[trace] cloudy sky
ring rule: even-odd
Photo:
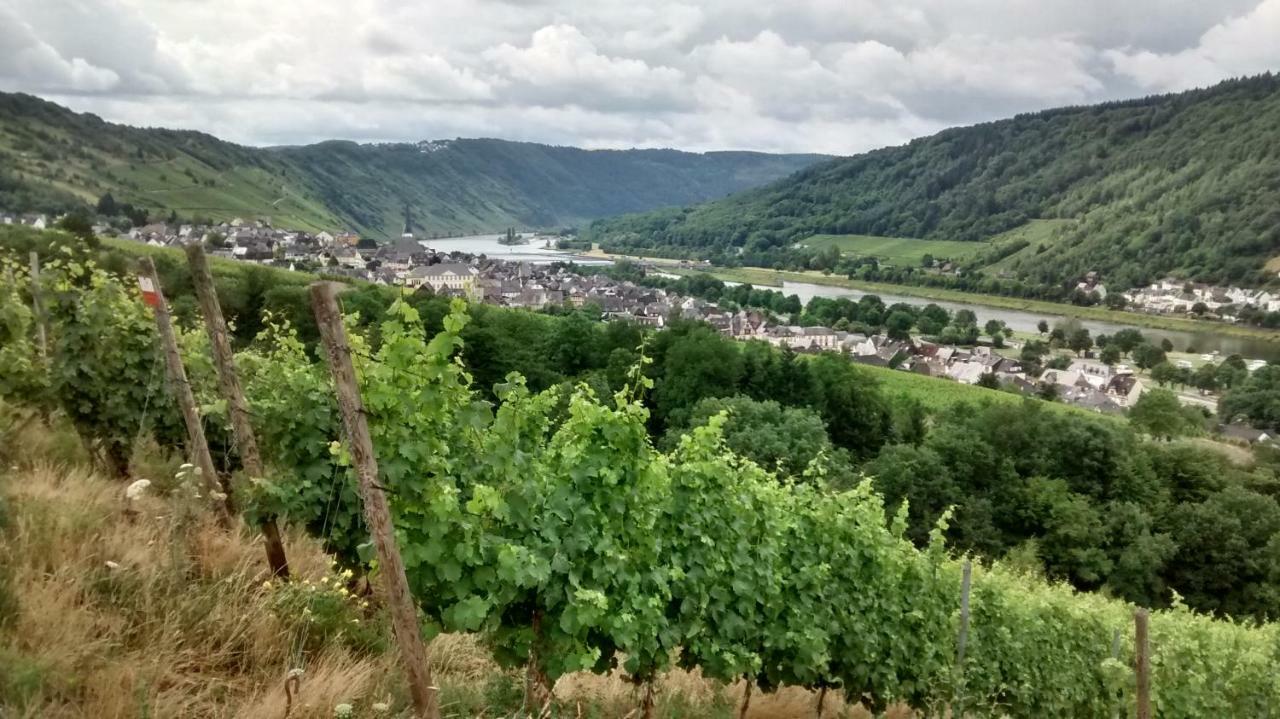
[[[1280,0],[347,0],[0,0],[0,90],[26,91],[121,123],[199,129],[246,144],[292,144],[331,138],[389,141],[487,136],[594,147],[661,147],[850,153],[904,141],[939,129],[1037,109],[1203,86],[1227,77],[1280,69]]]

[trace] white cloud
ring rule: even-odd
[[[119,85],[119,75],[108,68],[96,67],[81,57],[65,57],[55,48],[38,37],[29,25],[11,11],[0,4],[0,69],[0,86],[22,89],[21,81],[32,81],[50,90],[96,92],[108,91]]]
[[[575,105],[587,107],[615,107],[619,109],[650,109],[661,110],[687,105],[684,89],[684,75],[680,70],[662,66],[651,66],[641,59],[612,57],[602,53],[577,27],[564,24],[545,26],[534,32],[527,48],[504,43],[485,52],[483,56],[510,80],[509,94],[532,104]]]
[[[201,129],[245,143],[274,144],[337,138],[386,141],[482,135],[601,147],[657,146],[851,152],[904,141],[949,125],[999,118],[1023,111],[1212,83],[1225,77],[1280,67],[1280,0],[1131,0],[809,0],[746,4],[736,0],[598,0],[588,4],[564,0],[273,0],[0,0],[0,88],[41,94],[117,121]]]
[[[1229,19],[1210,28],[1200,37],[1196,45],[1174,53],[1161,53],[1138,49],[1109,50],[1106,54],[1118,72],[1133,79],[1145,88],[1166,91],[1180,90],[1212,83],[1224,77],[1251,74],[1280,69],[1280,0],[1265,0],[1246,15]]]

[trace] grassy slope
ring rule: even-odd
[[[874,257],[892,264],[918,266],[926,253],[937,259],[963,260],[986,249],[986,245],[982,243],[859,235],[828,235],[820,234],[803,241],[802,245],[813,248],[820,249],[835,245],[843,254]]]
[[[893,294],[938,300],[969,303],[1049,315],[1069,316],[1156,329],[1191,332],[1210,331],[1225,335],[1280,342],[1280,333],[1263,328],[1111,310],[1099,307],[1086,307],[1036,300],[964,292],[939,288],[856,281],[817,272],[778,271],[759,268],[720,268],[708,273],[723,280],[750,283],[754,285],[780,287],[783,281],[801,282],[847,288],[874,293]],[[689,274],[694,271],[670,267],[666,271]]]
[[[379,238],[399,235],[408,205],[416,230],[427,234],[493,231],[507,227],[551,227],[583,223],[607,215],[703,201],[775,180],[826,157],[730,152],[696,154],[664,150],[593,151],[496,140],[457,140],[427,148],[413,144],[360,145],[348,142],[327,142],[309,146],[262,149],[238,146],[201,133],[135,128],[108,123],[26,95],[0,93],[0,209],[45,209],[77,201],[91,203],[108,190],[118,200],[165,213],[173,209],[185,218],[270,217],[276,225],[313,229],[353,229]]]
[[[368,606],[335,590],[339,583],[318,543],[295,531],[285,533],[296,585],[266,585],[261,545],[248,530],[224,531],[171,481],[181,457],[165,457],[144,446],[134,455],[133,474],[153,479],[153,486],[140,501],[128,503],[122,483],[105,479],[91,470],[75,435],[56,416],[51,428],[34,420],[15,430],[24,413],[0,404],[0,715],[17,719],[79,719],[83,717],[188,717],[278,719],[285,715],[284,674],[294,666],[305,670],[292,719],[331,719],[337,703],[353,704],[358,718],[373,716],[372,703],[390,702],[388,717],[409,717],[409,705],[378,592],[367,598]],[[512,716],[521,706],[523,672],[498,668],[475,636],[448,634],[434,638],[429,649],[445,717]],[[732,718],[742,684],[726,686],[677,669],[659,677],[655,716],[661,719]],[[555,693],[571,716],[621,717],[636,707],[635,688],[623,676],[580,673],[560,678]],[[816,696],[799,688],[785,688],[773,694],[756,693],[751,699],[751,719],[799,719],[813,716]],[[828,717],[843,709],[839,691],[826,696]],[[868,719],[870,714],[855,707],[845,716]],[[904,719],[911,714],[898,708],[885,716]]]
[[[1075,224],[1075,220],[1059,219],[1037,219],[993,237],[990,241],[991,246],[998,250],[1002,248],[1007,249],[1022,243],[1026,246],[1006,254],[1000,259],[985,266],[983,270],[996,273],[1011,272],[1021,263],[1031,261],[1046,249],[1069,236],[1069,231]]]
[[[1027,398],[1015,393],[964,384],[945,378],[933,377],[882,367],[860,365],[871,377],[875,378],[888,398],[893,401],[905,399],[917,401],[931,412],[942,411],[960,403],[977,404],[989,403],[1004,404],[1015,404],[1028,401],[1041,403],[1052,411],[1076,415],[1100,416],[1119,422],[1124,420],[1112,415],[1103,415],[1078,407],[1057,402],[1049,402],[1036,398]]]

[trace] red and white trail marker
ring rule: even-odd
[[[139,286],[142,292],[142,296],[145,303],[154,308],[159,306],[159,297],[152,279],[148,276],[140,275],[137,278]]]

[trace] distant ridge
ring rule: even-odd
[[[767,256],[817,234],[860,235],[958,241],[985,241],[1019,227],[1018,241],[998,242],[976,256],[968,270],[996,275],[1038,285],[1061,285],[1096,269],[1110,284],[1132,287],[1168,273],[1221,284],[1271,281],[1280,265],[1280,77],[1267,75],[1227,81],[1210,88],[1090,106],[1060,108],[943,132],[903,145],[821,163],[771,185],[684,210],[670,210],[597,221],[590,235],[614,250],[694,251],[709,257]],[[1060,220],[1033,226],[1032,220]]]
[[[411,224],[427,235],[580,225],[599,217],[709,200],[776,180],[828,156],[730,152],[690,153],[671,150],[595,151],[492,139],[472,139],[376,144],[330,141],[304,146],[253,148],[230,143],[201,132],[136,128],[107,122],[29,95],[0,92],[0,210],[55,210],[96,201],[103,193],[163,215],[175,210],[181,217],[270,217],[276,224],[315,229],[350,229],[375,237],[396,237],[405,223],[405,206],[411,207]]]

